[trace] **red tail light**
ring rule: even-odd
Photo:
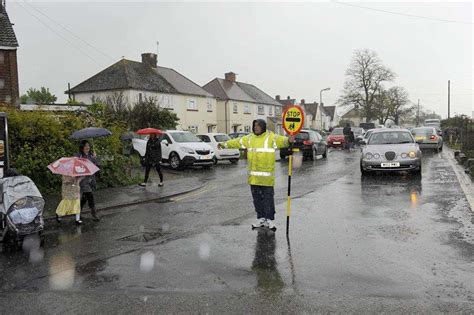
[[[436,140],[437,138],[437,136],[433,135],[429,138],[432,140]]]
[[[302,143],[305,145],[313,145],[313,142],[308,140],[306,140]]]

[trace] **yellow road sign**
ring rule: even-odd
[[[286,132],[290,135],[294,135],[298,134],[303,127],[304,123],[304,113],[301,107],[299,106],[294,105],[289,107],[284,111],[283,116],[283,127]]]

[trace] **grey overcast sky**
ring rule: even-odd
[[[48,86],[64,102],[68,81],[74,86],[124,57],[139,61],[143,52],[156,52],[156,42],[160,41],[158,63],[162,66],[173,68],[202,86],[216,77],[223,77],[225,72],[235,71],[239,81],[255,84],[273,97],[278,94],[308,101],[319,101],[319,91],[329,86],[331,90],[323,93],[323,103],[333,105],[339,96],[345,79],[345,71],[355,49],[365,48],[375,51],[387,66],[398,74],[394,84],[407,88],[413,102],[419,101],[426,108],[447,116],[447,79],[451,80],[452,112],[471,115],[473,111],[473,8],[470,2],[348,2],[361,8],[333,2],[166,2],[150,1],[146,2],[116,1],[104,2],[70,1],[52,2],[7,0],[7,9],[20,44],[19,57],[20,90],[22,94],[30,87]]]

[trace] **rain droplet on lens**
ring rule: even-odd
[[[199,252],[199,257],[203,260],[207,260],[209,258],[210,254],[210,245],[207,243],[203,243],[200,245]]]
[[[153,252],[149,251],[147,252],[146,252],[141,255],[140,264],[140,270],[143,272],[149,272],[152,270],[153,270],[155,262],[155,256]]]

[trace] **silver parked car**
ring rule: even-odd
[[[382,129],[378,130],[374,130],[368,139],[366,146],[362,149],[362,153],[360,161],[360,168],[362,175],[366,175],[371,172],[380,171],[388,172],[399,171],[409,171],[417,175],[421,175],[422,162],[421,161],[421,151],[418,144],[413,137],[409,130],[401,129],[395,130],[387,129]]]
[[[443,148],[443,138],[439,134],[436,128],[428,126],[424,126],[426,127],[413,128],[411,131],[415,139],[419,144],[420,149],[431,149],[436,152],[440,152]]]

